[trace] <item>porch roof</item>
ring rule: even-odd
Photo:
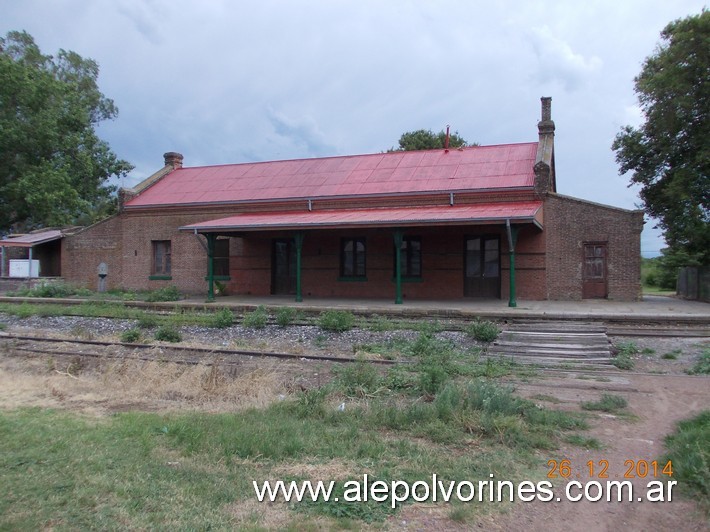
[[[541,228],[541,222],[535,218],[542,205],[542,201],[523,201],[521,202],[503,202],[453,206],[434,206],[308,211],[298,211],[255,213],[243,213],[224,218],[206,221],[181,227],[180,230],[201,233],[238,231],[249,232],[276,230],[324,229],[334,229],[346,227],[401,227],[424,226],[445,226],[467,224],[500,224],[508,220],[512,223],[532,223]]]
[[[35,233],[26,234],[19,236],[11,236],[0,240],[0,246],[9,247],[17,247],[28,248],[62,238],[63,235],[61,230],[51,230]]]

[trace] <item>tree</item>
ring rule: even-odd
[[[434,149],[443,149],[445,146],[446,132],[443,130],[436,134],[429,130],[420,129],[420,130],[403,133],[399,140],[399,148],[393,148],[388,151],[408,151]],[[450,135],[449,142],[449,148],[467,147],[468,143],[456,132]]]
[[[83,58],[74,52],[60,50],[55,57],[43,55],[31,36],[25,32],[9,32],[5,38],[0,38],[0,169],[0,233],[12,228],[21,230],[69,223],[78,218],[93,219],[97,211],[105,211],[106,205],[113,203],[115,187],[106,184],[110,177],[125,175],[133,168],[128,162],[118,159],[106,142],[98,138],[94,127],[102,121],[115,118],[118,112],[114,103],[100,92],[97,85],[98,66],[95,61]]]
[[[669,248],[665,254],[667,262],[678,265],[710,264],[710,12],[703,10],[701,14],[674,21],[667,25],[661,34],[662,41],[652,55],[645,59],[640,75],[635,78],[635,89],[645,121],[638,129],[626,125],[616,137],[613,146],[621,174],[632,171],[631,184],[641,184],[640,194],[647,213],[658,220]]]

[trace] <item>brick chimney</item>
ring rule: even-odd
[[[543,195],[549,192],[556,192],[556,182],[554,156],[554,136],[555,126],[554,122],[551,118],[551,97],[541,97],[541,119],[538,123],[539,140],[534,171],[536,176],[535,183],[535,189],[538,194]]]
[[[179,153],[175,152],[168,152],[164,154],[164,162],[166,167],[171,166],[175,170],[182,168],[183,164],[183,155]]]
[[[551,118],[551,97],[541,97],[541,120],[538,124],[538,129],[541,136],[545,134],[550,134],[554,135],[555,127],[554,121]]]

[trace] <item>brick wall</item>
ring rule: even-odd
[[[643,225],[643,213],[610,207],[552,193],[545,198],[544,210],[546,249],[546,272],[547,300],[582,300],[583,246],[585,242],[602,242],[607,244],[608,299],[627,301],[639,300],[641,293],[640,270],[641,259],[640,250],[640,235]]]

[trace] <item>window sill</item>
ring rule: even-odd
[[[170,275],[150,275],[149,278],[149,280],[172,280],[172,276]]]
[[[423,278],[419,277],[401,277],[401,282],[404,283],[423,283]],[[393,276],[391,280],[392,282],[396,282],[396,277]]]
[[[212,280],[219,281],[231,281],[231,276],[218,275],[214,275]],[[204,281],[209,281],[209,277],[205,275]]]
[[[367,277],[353,276],[342,276],[338,277],[338,282],[366,282],[368,281]]]

